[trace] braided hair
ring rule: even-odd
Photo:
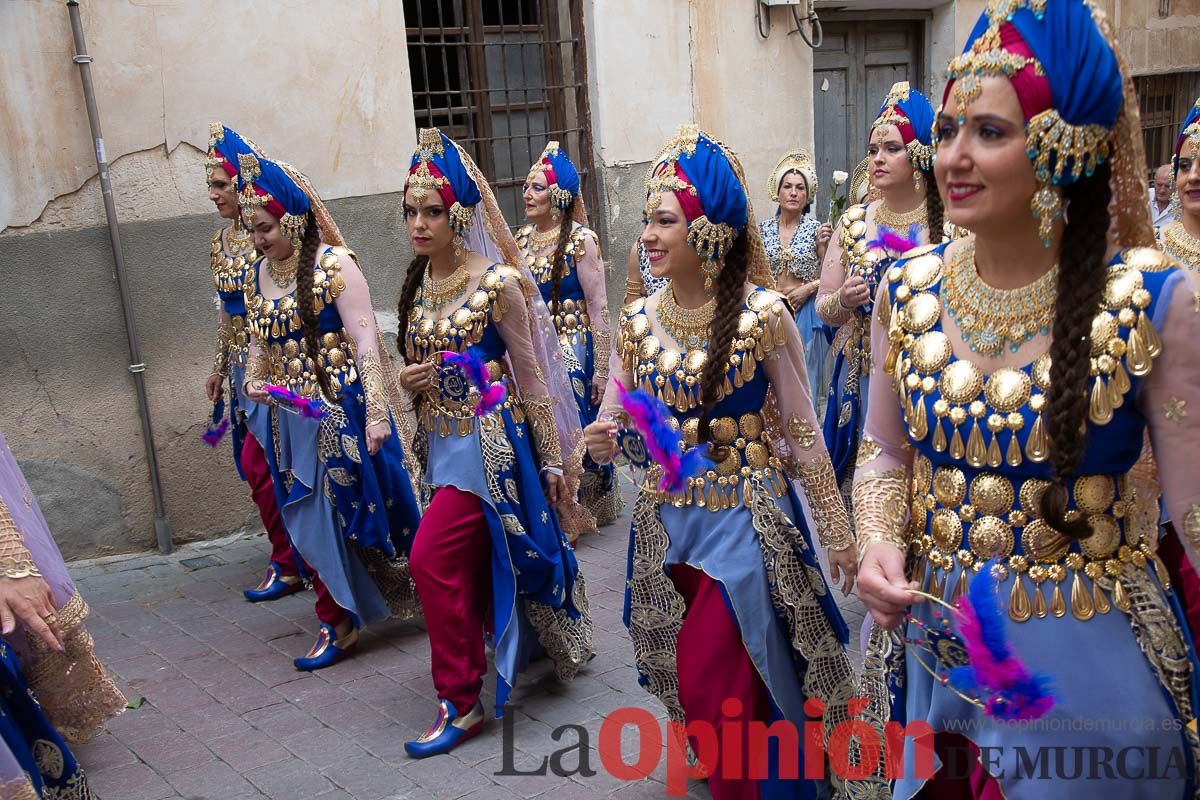
[[[922,177],[926,187],[926,195],[925,200],[930,244],[936,244],[942,241],[945,220],[944,207],[937,186],[936,180],[931,167],[930,169],[920,169],[919,173]]]
[[[1064,189],[1064,199],[1069,215],[1062,238],[1055,310],[1050,351],[1050,386],[1047,392],[1046,422],[1050,440],[1050,459],[1055,482],[1043,493],[1040,503],[1040,514],[1052,527],[1072,539],[1086,538],[1093,532],[1085,515],[1070,521],[1066,520],[1067,487],[1073,478],[1085,450],[1085,427],[1088,411],[1087,383],[1090,373],[1090,335],[1092,320],[1100,304],[1105,286],[1107,240],[1105,235],[1109,225],[1108,204],[1111,196],[1110,177],[1111,167],[1106,161],[1089,177],[1084,177]]]
[[[313,213],[310,209],[306,212],[305,229],[299,253],[296,276],[296,292],[297,310],[300,317],[305,354],[311,364],[321,393],[327,402],[340,403],[337,393],[333,390],[329,375],[320,365],[321,346],[318,319],[317,299],[314,290],[314,274],[318,248],[320,244],[321,233]]]
[[[731,354],[731,347],[742,305],[742,294],[749,268],[749,236],[744,229],[738,236],[724,258],[724,262],[715,284],[716,309],[708,330],[708,356],[701,377],[701,401],[699,413],[698,442],[705,442],[709,440],[708,424],[713,410],[721,397]],[[717,461],[723,460],[722,454],[716,452],[712,457]]]
[[[409,318],[418,288],[421,286],[429,259],[424,255],[418,255],[410,262],[400,293],[397,308],[400,338],[397,348],[407,364],[412,362],[409,357],[407,344],[405,338]]]
[[[572,196],[570,203],[562,211],[563,222],[560,229],[554,253],[552,257],[551,282],[552,287],[549,308],[552,314],[557,314],[562,280],[566,272],[566,247],[573,232],[573,213],[576,207],[577,200],[576,196]],[[579,257],[580,253],[576,251],[575,258]]]

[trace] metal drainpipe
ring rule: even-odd
[[[125,265],[104,143],[90,70],[92,59],[87,53],[78,0],[67,0],[75,48],[74,62],[79,66],[82,86],[95,153],[114,262],[114,272],[118,285],[126,331],[130,362],[128,369],[133,376],[138,402],[138,409],[155,508],[154,526],[158,548],[163,553],[170,553],[173,548],[170,529],[167,519],[144,374],[146,367],[142,360],[125,270]]]

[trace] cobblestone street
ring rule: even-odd
[[[111,721],[94,741],[76,750],[101,800],[248,800],[252,798],[350,800],[555,798],[665,798],[665,764],[646,781],[624,782],[605,773],[596,750],[602,717],[621,706],[641,706],[663,719],[662,707],[636,683],[632,651],[621,617],[628,523],[626,519],[585,540],[577,554],[588,581],[597,656],[571,685],[558,684],[547,661],[532,665],[517,685],[510,708],[513,726],[513,767],[524,772],[577,739],[572,732],[555,742],[551,732],[565,723],[582,725],[589,735],[591,776],[503,775],[502,723],[491,718],[495,672],[485,680],[484,701],[489,719],[483,734],[448,755],[415,762],[404,755],[403,742],[425,730],[433,716],[435,696],[429,672],[429,646],[424,630],[415,624],[383,623],[364,632],[357,657],[311,675],[295,671],[290,660],[306,652],[316,632],[310,591],[258,606],[244,601],[240,590],[255,583],[268,553],[263,536],[241,536],[182,548],[172,556],[127,556],[73,564],[72,571],[93,612],[89,624],[100,656],[132,702],[145,701]],[[853,600],[845,610],[856,648],[862,608]],[[688,797],[709,798],[706,787],[693,782]],[[578,760],[574,752],[563,759],[568,770]],[[637,738],[627,728],[626,749]]]

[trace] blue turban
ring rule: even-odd
[[[578,194],[580,189],[580,178],[576,167],[567,155],[561,150],[557,141],[549,141],[540,158],[531,169],[530,175],[540,171],[551,186],[551,196],[554,203],[559,209],[565,209]]]
[[[747,224],[749,205],[743,182],[732,160],[736,158],[719,143],[693,125],[683,125],[652,163],[646,181],[649,211],[657,207],[656,194],[672,191],[678,199],[689,224],[689,239],[703,258],[720,260]]]
[[[1197,149],[1200,149],[1200,99],[1197,99],[1183,123],[1174,150],[1172,161],[1173,171],[1176,176],[1178,175],[1178,164],[1185,142],[1190,142],[1192,146],[1188,157],[1195,159],[1197,155]]]
[[[482,196],[476,183],[464,165],[457,145],[437,128],[420,129],[418,140],[418,147],[412,158],[405,188],[411,188],[419,199],[423,199],[426,191],[431,189],[439,192],[447,209],[452,229],[460,235],[466,232],[473,218],[474,207],[481,201]]]
[[[880,108],[872,129],[881,126],[892,125],[896,126],[909,152],[913,164],[921,169],[927,170],[932,168],[933,154],[932,141],[933,135],[934,111],[928,99],[919,91],[910,87],[906,80],[894,84]]]
[[[1108,158],[1112,147],[1111,135],[1124,104],[1123,80],[1117,55],[1086,0],[1012,0],[1007,5],[986,10],[972,31],[963,54],[951,62],[948,72],[959,107],[959,117],[979,92],[979,79],[991,75],[1003,75],[1012,81],[1026,118],[1029,154],[1042,183],[1070,184]]]
[[[239,154],[239,170],[242,187],[239,198],[244,217],[248,223],[256,208],[263,207],[279,220],[285,235],[297,240],[303,236],[307,212],[311,209],[309,197],[304,190],[286,171],[273,161],[252,152]]]

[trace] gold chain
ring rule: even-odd
[[[267,269],[270,279],[281,289],[286,289],[295,281],[300,254],[296,249],[290,257],[282,261],[277,261],[267,258]]]
[[[556,244],[562,226],[559,225],[546,232],[540,232],[535,228],[530,231],[529,236],[530,248],[535,251],[541,250],[551,245]]]
[[[1200,240],[1190,235],[1185,228],[1182,221],[1178,220],[1163,227],[1160,234],[1163,240],[1163,245],[1170,255],[1185,265],[1189,270],[1200,271]]]
[[[436,311],[451,301],[458,298],[465,292],[469,275],[465,263],[460,265],[446,278],[440,280],[433,278],[429,267],[426,268],[422,286],[422,304]]]
[[[944,302],[971,350],[985,355],[997,355],[1006,344],[1013,353],[1037,334],[1048,335],[1053,321],[1058,271],[1057,263],[1045,274],[1027,286],[1011,290],[996,289],[984,283],[977,271],[974,242],[967,242],[952,259],[945,283]]]
[[[913,224],[927,225],[927,212],[926,203],[923,202],[913,210],[906,212],[895,212],[887,206],[886,201],[882,201],[876,209],[875,220],[876,225],[889,228],[898,231],[906,231]]]
[[[679,306],[672,287],[670,291],[664,292],[658,305],[658,320],[665,330],[680,344],[688,350],[707,347],[709,326],[714,316],[716,305],[716,297],[712,298],[699,308],[689,309]]]

